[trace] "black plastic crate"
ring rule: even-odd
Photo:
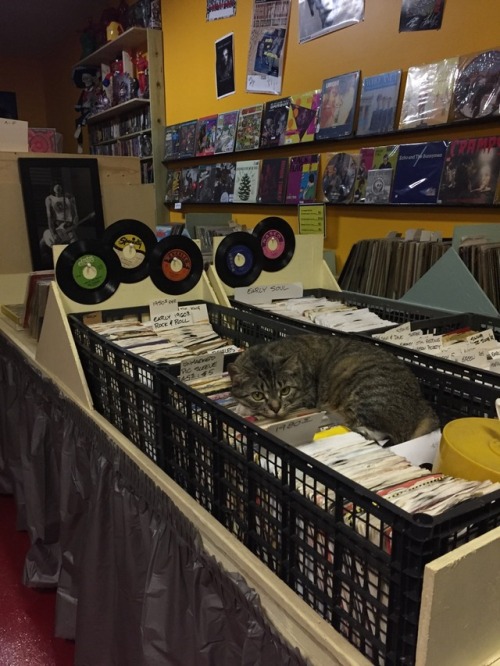
[[[160,372],[161,406],[163,421],[165,470],[263,562],[376,665],[414,664],[424,569],[427,563],[500,524],[500,490],[483,499],[468,501],[436,517],[412,515],[288,445],[196,392],[166,372]]]

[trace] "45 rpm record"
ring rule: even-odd
[[[122,219],[110,225],[103,234],[103,242],[115,252],[119,259],[121,267],[120,272],[120,280],[125,283],[135,283],[149,276],[149,255],[157,243],[156,235],[146,224],[134,219]]]
[[[150,255],[149,264],[149,274],[154,285],[163,292],[169,294],[177,295],[186,293],[195,287],[201,278],[203,271],[203,257],[200,249],[192,239],[181,235],[175,235],[164,238],[157,242]]]
[[[76,241],[68,245],[62,252],[57,261],[55,271],[56,280],[63,293],[76,302],[84,304],[96,304],[104,301],[114,294],[120,283],[120,262],[113,250],[103,245],[101,241],[93,239]]]
[[[251,234],[258,239],[262,252],[262,266],[264,271],[271,272],[275,272],[284,268],[291,260],[294,254],[295,248],[295,235],[290,225],[283,219],[279,217],[267,217],[257,224]]]
[[[248,232],[236,231],[225,237],[220,243],[215,254],[214,265],[219,276],[224,283],[231,287],[241,287],[251,285],[258,277],[262,270],[262,253],[258,239]]]

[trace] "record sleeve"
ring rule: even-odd
[[[285,134],[285,144],[289,144],[304,143],[314,141],[318,114],[321,100],[321,90],[319,89],[300,94],[290,96],[290,106],[288,114],[287,128]]]
[[[458,69],[454,86],[449,121],[455,121],[479,118],[495,117],[500,115],[500,49],[495,49],[461,56],[458,63]]]
[[[257,104],[257,105],[241,109],[239,113],[236,133],[235,146],[235,151],[240,151],[251,150],[259,148],[262,117],[264,104]]]
[[[215,145],[218,116],[215,114],[198,119],[196,130],[196,146],[195,148],[196,156],[202,156],[213,155],[215,151]]]
[[[179,191],[179,201],[184,203],[196,201],[198,175],[198,167],[187,167],[182,169]]]
[[[393,170],[389,168],[380,168],[378,169],[373,169],[368,171],[366,189],[366,193],[365,204],[386,204],[390,202],[390,197],[391,191]]]
[[[82,240],[71,243],[64,248],[57,261],[55,271],[56,280],[63,293],[71,299],[81,304],[98,304],[110,298],[116,291],[120,283],[121,266],[118,257],[112,249],[106,246],[99,240]]]
[[[397,162],[399,150],[399,145],[384,145],[375,147],[373,158],[373,169],[391,169],[395,170]]]
[[[262,270],[262,255],[259,240],[248,232],[238,231],[230,234],[221,241],[215,253],[214,264],[217,272],[221,280],[230,287],[241,287],[251,285],[259,276]]]
[[[235,110],[219,114],[217,121],[215,147],[215,154],[227,153],[231,153],[234,149],[239,110]]]
[[[399,146],[398,157],[393,182],[391,199],[392,203],[413,204],[436,204],[437,200],[447,145],[445,141],[430,142],[411,144],[404,144]]]
[[[234,196],[234,192],[236,168],[236,162],[223,162],[215,164],[215,175],[213,195],[213,199],[214,203],[232,203]]]
[[[262,255],[262,269],[269,272],[276,272],[287,266],[293,257],[295,249],[295,235],[292,228],[283,218],[273,216],[264,219],[253,228],[252,235],[258,239]]]
[[[288,170],[288,158],[266,158],[261,161],[257,200],[258,203],[274,204],[283,204],[285,199]]]
[[[400,130],[418,127],[427,127],[446,123],[448,119],[453,90],[458,64],[458,57],[452,57],[437,62],[409,68],[406,81],[399,123]]]
[[[373,134],[386,133],[394,130],[396,112],[399,94],[401,77],[401,69],[363,78],[361,85],[359,112],[356,135],[360,136]]]
[[[178,124],[179,140],[179,158],[195,157],[196,143],[196,138],[197,120],[192,120],[190,121],[186,121]]]
[[[262,122],[260,142],[260,148],[274,147],[284,145],[290,106],[290,96],[276,100],[270,101],[265,103],[264,108]]]
[[[470,204],[477,205],[494,203],[495,195],[500,172],[500,134],[484,137],[451,140],[447,148],[439,191],[438,202],[442,204]]]
[[[134,219],[123,219],[115,222],[105,229],[102,239],[103,243],[114,251],[120,260],[120,281],[124,283],[135,283],[146,278],[148,274],[148,266],[149,256],[157,243],[156,235],[146,224]]]
[[[364,203],[366,195],[366,184],[368,171],[373,168],[373,164],[375,153],[375,149],[372,147],[365,147],[360,149],[359,153],[358,164],[354,188],[353,201],[355,203]]]
[[[290,158],[287,186],[287,190],[285,200],[286,204],[310,203],[315,201],[317,188],[319,161],[319,154],[311,154],[313,155],[295,156]]]
[[[259,178],[260,160],[247,160],[236,163],[235,181],[233,199],[233,203],[256,203],[258,190]]]
[[[191,239],[181,235],[170,235],[157,242],[150,255],[149,266],[149,274],[152,282],[159,290],[167,294],[180,295],[192,290],[198,283],[203,273],[203,259],[201,251],[196,243]]]
[[[198,166],[198,176],[196,192],[196,201],[200,203],[214,203],[215,193],[216,165],[210,164],[203,164]]]
[[[164,147],[164,161],[175,160],[179,158],[179,131],[178,124],[174,124],[165,127]]]
[[[358,94],[360,70],[323,80],[321,102],[315,139],[322,140],[351,136],[353,132],[354,119]]]
[[[173,169],[167,168],[166,182],[165,197],[165,203],[171,203],[179,201],[180,189],[180,185],[182,174],[182,169]]]
[[[323,156],[327,161],[323,172],[322,183],[324,201],[337,204],[344,203],[349,203],[353,200],[355,182],[358,165],[359,156],[352,154],[341,152],[339,153],[328,153]]]

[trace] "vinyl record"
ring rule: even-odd
[[[349,203],[353,200],[355,182],[357,170],[357,164],[354,156],[347,153],[340,152],[332,155],[325,168],[323,175],[322,184],[325,201],[332,203]]]
[[[103,234],[103,240],[104,244],[114,250],[119,259],[121,267],[120,274],[121,281],[125,283],[135,283],[146,278],[149,274],[149,255],[156,245],[157,241],[155,234],[146,224],[134,219],[122,219],[110,225]]]
[[[120,261],[112,249],[105,247],[101,241],[93,239],[76,241],[68,245],[62,252],[57,261],[55,271],[56,280],[63,293],[74,301],[84,304],[96,304],[104,301],[114,294],[120,283]]]
[[[479,54],[470,60],[459,65],[454,87],[453,98],[453,111],[456,119],[469,119],[495,116],[499,116],[499,106],[500,86],[499,82],[500,70],[500,50],[490,50]]]
[[[149,274],[152,281],[158,289],[167,294],[177,295],[186,293],[195,287],[201,278],[203,270],[203,256],[197,244],[190,238],[181,235],[167,236],[158,242],[150,254],[149,263]]]
[[[294,254],[295,248],[295,235],[290,225],[283,219],[279,217],[267,217],[257,224],[251,233],[258,239],[262,253],[262,266],[264,271],[271,272],[275,272],[284,268],[291,260]]]
[[[257,279],[262,270],[262,254],[258,239],[248,232],[238,231],[230,234],[221,241],[217,249],[214,262],[217,273],[223,282],[231,287],[242,287],[250,285]]]

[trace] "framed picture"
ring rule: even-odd
[[[104,223],[97,158],[19,158],[18,162],[33,271],[53,268],[52,246],[60,244],[67,244],[79,240],[98,239],[104,231]]]

